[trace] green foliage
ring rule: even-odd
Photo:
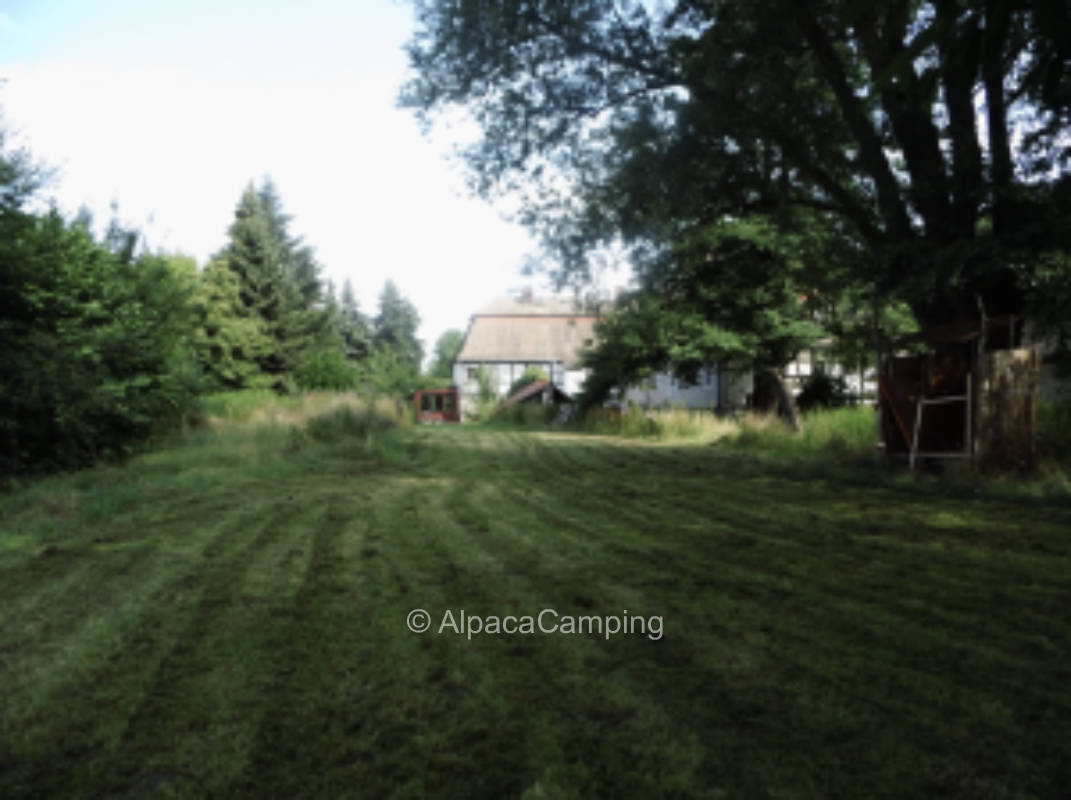
[[[588,408],[604,401],[613,386],[626,387],[658,369],[669,369],[685,380],[694,381],[704,365],[728,361],[760,370],[780,368],[801,349],[814,342],[823,332],[808,297],[826,263],[826,242],[810,234],[785,232],[764,216],[755,216],[709,224],[678,234],[678,243],[642,264],[642,288],[620,300],[614,310],[599,324],[599,342],[584,358],[592,373],[585,385],[581,405]]]
[[[798,408],[804,412],[816,408],[833,408],[845,405],[847,401],[847,390],[844,378],[823,371],[812,373],[806,380],[796,400]]]
[[[359,384],[372,392],[398,398],[408,398],[421,384],[421,376],[411,361],[404,360],[393,348],[381,345],[375,347],[364,361],[360,365],[358,371]]]
[[[477,385],[477,405],[474,415],[477,420],[483,420],[488,418],[493,414],[500,404],[499,397],[495,387],[494,377],[489,369],[485,365],[481,365],[476,368],[475,378]]]
[[[416,332],[419,325],[419,316],[413,304],[403,297],[393,282],[389,279],[384,286],[379,299],[379,310],[374,322],[374,330],[373,341],[376,348],[390,351],[415,374],[419,373],[423,356],[423,346],[416,336]]]
[[[559,409],[557,405],[531,402],[515,404],[507,408],[500,408],[494,413],[483,418],[487,424],[493,427],[501,426],[529,428],[544,428],[554,421]]]
[[[0,276],[4,306],[0,324],[0,434],[0,471],[9,473],[30,469],[81,466],[102,458],[123,455],[150,436],[176,427],[190,410],[200,381],[192,350],[194,275],[190,260],[153,254],[135,255],[131,246],[110,247],[117,242],[136,240],[136,235],[117,236],[114,224],[111,238],[98,244],[83,224],[65,222],[55,210],[36,217],[10,208],[0,239]]]
[[[225,259],[217,258],[210,262],[201,273],[196,303],[200,321],[196,334],[198,357],[210,385],[216,388],[239,389],[271,386],[272,378],[261,369],[261,364],[271,353],[273,346],[268,327],[264,319],[240,298],[240,279],[237,273],[229,267]]]
[[[475,377],[478,389],[477,394],[480,402],[492,402],[497,400],[498,395],[495,386],[495,382],[493,374],[487,366],[482,364],[476,368]]]
[[[294,371],[294,380],[299,388],[307,390],[314,389],[345,390],[357,388],[358,380],[358,372],[339,349],[325,349],[311,352],[305,355]]]
[[[347,278],[344,283],[338,311],[339,315],[339,327],[346,358],[355,362],[360,361],[368,355],[372,346],[372,337],[369,321],[359,309],[351,281]]]
[[[289,217],[283,213],[274,184],[267,178],[258,191],[251,183],[241,195],[228,235],[228,243],[204,272],[201,304],[202,326],[199,349],[205,372],[217,387],[238,389],[268,386],[285,392],[296,369],[312,352],[348,347],[353,334],[355,307],[334,308],[325,296],[312,250],[288,233]]]
[[[746,418],[742,421],[739,434],[726,440],[733,447],[774,453],[803,454],[863,455],[873,453],[876,442],[877,433],[874,409],[868,405],[833,409],[814,409],[804,414],[803,432],[794,432],[776,418],[764,417]]]
[[[844,292],[908,306],[921,326],[976,319],[980,303],[988,314],[1022,311],[1053,260],[1071,251],[1066,220],[1071,209],[1066,132],[1071,105],[1071,70],[1067,69],[1071,24],[1065,4],[1033,0],[895,3],[718,0],[706,3],[515,0],[490,5],[479,0],[427,0],[418,4],[418,26],[408,49],[413,75],[401,98],[427,123],[462,107],[479,123],[482,136],[464,151],[475,188],[484,193],[515,192],[524,221],[539,234],[565,271],[559,278],[581,282],[592,273],[604,248],[628,247],[635,262],[673,268],[681,258],[701,267],[704,254],[695,246],[712,224],[762,215],[787,234],[813,233],[826,259],[805,258],[823,269],[805,274],[802,288],[837,302]],[[792,258],[769,261],[748,292],[802,284]],[[698,294],[721,279],[716,270],[699,269],[686,277]],[[724,322],[727,332],[750,332]]]
[[[464,334],[458,329],[449,329],[442,334],[437,341],[434,350],[434,360],[431,367],[430,374],[435,377],[450,381],[452,377],[453,364],[460,352],[464,339]]]
[[[507,397],[513,395],[530,384],[539,381],[545,381],[550,379],[544,369],[534,365],[529,365],[524,371],[521,376],[514,381],[508,390]]]

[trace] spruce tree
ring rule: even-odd
[[[374,341],[377,346],[393,351],[403,363],[407,365],[415,372],[419,372],[423,356],[423,346],[415,335],[419,324],[419,316],[413,304],[402,296],[393,281],[387,279],[379,299],[379,312],[374,323]]]
[[[251,183],[243,193],[235,213],[235,219],[228,231],[230,240],[222,255],[229,269],[239,277],[238,296],[246,312],[260,317],[271,345],[254,358],[262,372],[269,376],[274,386],[280,386],[290,365],[285,353],[288,332],[284,323],[293,301],[288,295],[284,272],[283,251],[254,188]]]
[[[371,349],[371,334],[367,318],[362,314],[357,303],[351,280],[346,279],[343,286],[339,310],[339,326],[346,358],[352,361],[361,361],[367,357]]]
[[[241,296],[240,278],[225,259],[217,258],[208,264],[201,273],[196,306],[201,319],[196,338],[198,357],[210,385],[216,388],[239,389],[271,386],[272,377],[261,370],[261,363],[273,349],[273,343],[264,320],[254,308],[244,302]]]
[[[313,353],[342,349],[336,316],[325,297],[319,275],[320,268],[311,249],[289,233],[290,216],[284,213],[275,187],[270,179],[266,179],[258,190],[251,183],[242,194],[229,232],[229,242],[219,257],[238,278],[238,296],[245,311],[259,319],[269,342],[267,348],[257,344],[241,350],[241,358],[252,357],[270,385],[282,390],[295,369]],[[206,364],[210,371],[220,367],[217,362]],[[235,368],[228,373],[245,375],[245,371]],[[242,379],[243,386],[251,383],[248,376]]]

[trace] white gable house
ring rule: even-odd
[[[482,367],[489,373],[493,389],[499,398],[505,398],[511,385],[530,367],[535,366],[543,370],[558,389],[571,397],[579,392],[588,372],[580,364],[582,350],[594,344],[597,314],[591,309],[569,300],[525,298],[502,298],[472,316],[460,351],[453,368],[453,383],[458,387],[463,418],[470,416],[476,408],[479,393],[478,370]]]
[[[513,383],[531,366],[542,368],[559,394],[574,398],[581,390],[589,371],[581,365],[582,352],[595,344],[597,315],[596,309],[568,300],[525,297],[499,299],[473,315],[453,369],[453,383],[458,388],[463,419],[472,416],[478,405],[479,391],[478,372],[482,368],[490,375],[492,388],[499,399],[504,399]],[[648,408],[666,406],[722,410],[744,407],[752,389],[751,370],[736,370],[713,365],[700,371],[696,384],[687,384],[667,373],[658,373],[619,394],[618,400]]]

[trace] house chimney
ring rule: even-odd
[[[525,286],[521,291],[518,300],[522,303],[531,303],[533,300],[533,292],[531,286]]]

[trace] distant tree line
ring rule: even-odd
[[[246,187],[238,202],[225,246],[201,268],[188,256],[147,251],[138,233],[113,222],[103,236],[95,236],[88,212],[67,220],[54,208],[34,211],[32,201],[41,191],[44,174],[24,152],[11,152],[0,129],[0,475],[79,466],[128,453],[150,438],[175,429],[197,411],[197,395],[207,392],[269,388],[281,393],[310,389],[360,389],[401,395],[421,384],[422,343],[415,337],[420,316],[389,280],[382,290],[376,316],[362,314],[348,279],[338,296],[332,284],[323,280],[313,250],[290,232],[290,222],[271,179]]]

